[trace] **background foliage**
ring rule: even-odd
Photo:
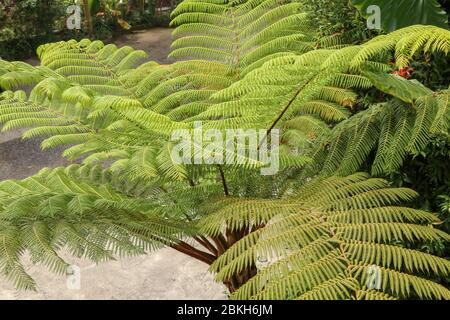
[[[61,19],[65,14],[65,8],[62,1],[56,0],[45,0],[41,1],[35,0],[24,0],[22,1],[10,1],[0,2],[0,57],[7,59],[15,58],[18,59],[25,58],[34,53],[38,45],[50,41],[57,39],[53,32]]]
[[[66,25],[67,14],[65,9],[75,1],[71,0],[26,0],[20,1],[6,0],[0,3],[0,57],[7,59],[25,59],[35,54],[36,49],[40,45],[48,42],[74,38],[81,39],[88,36],[98,39],[110,39],[116,34],[124,31],[124,25],[145,27],[168,26],[170,11],[160,14],[155,14],[155,2],[151,0],[146,0],[143,7],[141,1],[131,0],[120,3],[114,0],[98,0],[89,2],[93,21],[93,34],[90,35],[85,23],[82,24],[82,30],[67,30]]]
[[[384,176],[396,186],[406,186],[418,191],[421,196],[417,200],[414,206],[441,213],[441,217],[447,222],[450,218],[450,213],[447,209],[450,205],[449,201],[450,189],[450,179],[448,167],[450,160],[450,138],[448,134],[442,134],[434,137],[428,146],[419,154],[407,157],[405,164],[398,172],[392,175]],[[371,31],[367,29],[365,20],[359,13],[357,9],[346,0],[331,1],[327,0],[305,0],[306,7],[317,22],[323,35],[340,34],[345,36],[346,40],[351,43],[359,43],[378,35],[381,31]],[[412,62],[407,77],[411,79],[416,79],[428,87],[434,90],[444,89],[450,87],[450,61],[446,55],[428,54],[423,57]],[[439,3],[446,12],[450,12],[450,0],[440,0]],[[449,224],[445,223],[441,227],[450,233]],[[358,103],[364,104],[364,99],[371,99],[370,94]]]

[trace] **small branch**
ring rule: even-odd
[[[213,241],[216,245],[218,252],[218,256],[222,255],[226,250],[227,249],[227,245],[225,240],[222,235],[217,236],[219,237],[213,237],[212,239]]]
[[[206,252],[199,250],[184,242],[181,242],[170,246],[174,249],[182,253],[194,258],[207,264],[210,265],[216,260],[216,257]]]
[[[222,168],[219,164],[218,167],[217,165],[221,178],[221,179],[223,186],[224,190],[224,194],[227,196],[229,196],[229,191],[226,181],[223,169]]]
[[[192,187],[195,187],[196,185],[194,181],[190,178],[188,178],[189,185]]]
[[[230,247],[239,240],[238,235],[236,231],[232,231],[231,229],[227,228],[226,232],[227,242],[228,247]]]
[[[283,117],[288,110],[299,95],[302,91],[312,80],[311,78],[309,81],[308,81],[297,90],[294,95],[289,101],[287,105],[286,105],[278,116],[274,121],[266,132],[258,147],[258,151],[260,149],[263,144],[267,139],[272,130],[274,129],[277,124]]]
[[[202,237],[194,237],[194,238],[197,242],[208,250],[215,256],[217,257],[218,255],[218,251],[216,247],[205,237],[201,236]]]
[[[89,34],[91,36],[93,36],[93,27],[92,18],[88,2],[88,0],[83,0],[83,2],[84,12],[88,28]]]

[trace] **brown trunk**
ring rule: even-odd
[[[181,242],[170,246],[174,249],[182,253],[194,258],[207,264],[210,265],[214,262],[217,257],[208,253],[202,251],[195,248],[184,242]]]
[[[171,246],[174,249],[180,252],[210,265],[227,250],[237,242],[252,232],[260,228],[262,226],[256,226],[249,228],[243,228],[239,230],[234,230],[228,227],[226,229],[224,234],[220,233],[216,236],[208,238],[204,236],[197,236],[193,238],[200,246],[207,250],[207,252],[198,249],[184,242],[177,243]],[[251,265],[243,270],[239,273],[234,275],[229,279],[226,279],[223,283],[228,289],[231,294],[238,289],[256,274],[257,270],[255,265]],[[219,175],[219,179],[221,180],[225,197],[229,197],[230,193],[224,171],[222,167],[219,164],[217,167]],[[189,184],[191,187],[195,187],[195,182],[191,179],[189,179]]]
[[[93,26],[92,17],[89,9],[88,0],[83,0],[83,4],[84,12],[85,17],[88,30],[90,36],[93,36]]]
[[[221,233],[216,237],[209,239],[205,237],[195,237],[194,240],[210,252],[206,252],[198,249],[184,242],[177,243],[171,246],[174,249],[184,254],[210,265],[231,246],[243,236],[249,233],[244,231],[237,232],[232,232],[225,238]],[[255,275],[256,275],[257,270],[254,265],[244,270],[223,282],[231,294],[239,288]],[[239,235],[239,238],[235,237]]]

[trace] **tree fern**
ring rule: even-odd
[[[416,250],[421,243],[449,241],[449,236],[432,225],[439,222],[434,214],[402,206],[417,195],[411,189],[390,189],[385,181],[356,173],[369,164],[375,176],[398,169],[407,154],[420,152],[434,133],[449,130],[448,90],[434,92],[418,82],[394,75],[395,68],[405,67],[421,53],[437,52],[447,55],[450,49],[449,31],[430,26],[413,26],[380,36],[360,45],[345,46],[337,38],[321,40],[301,2],[269,0],[228,1],[222,0],[184,0],[173,13],[174,39],[172,57],[180,60],[171,65],[160,65],[149,60],[146,52],[90,40],[50,43],[37,49],[42,66],[33,67],[24,63],[0,61],[0,87],[6,91],[0,94],[0,120],[4,130],[26,127],[24,138],[45,137],[42,148],[65,146],[64,156],[72,160],[80,159],[81,164],[42,172],[22,181],[3,181],[0,185],[0,270],[19,288],[32,289],[36,286],[20,260],[27,251],[33,262],[42,264],[52,271],[63,273],[67,265],[60,257],[61,250],[99,262],[127,255],[143,254],[161,246],[168,246],[208,264],[230,291],[232,298],[287,299],[340,299],[449,298],[449,291],[436,282],[449,273],[449,261]],[[262,129],[267,140],[275,128],[281,131],[280,154],[281,171],[275,176],[261,176],[258,170],[267,164],[241,155],[235,164],[179,164],[171,157],[174,143],[170,138],[174,130],[182,129],[191,134],[199,120],[205,128],[225,133],[227,129]],[[367,285],[370,271],[375,268],[382,280],[379,289]],[[370,90],[381,97],[375,102],[361,105],[361,95]],[[269,257],[273,263],[261,268],[261,261]],[[191,157],[198,156],[202,149],[192,152]]]
[[[450,270],[450,264],[447,260],[406,248],[397,241],[402,243],[442,239],[446,241],[450,239],[448,235],[428,226],[437,220],[435,215],[426,212],[397,206],[398,202],[411,200],[415,193],[405,189],[387,189],[384,180],[370,179],[365,174],[358,174],[345,178],[332,178],[323,182],[306,185],[293,196],[285,199],[264,201],[242,200],[229,201],[215,213],[203,219],[200,224],[205,233],[214,235],[219,231],[218,226],[226,224],[234,231],[256,225],[264,226],[241,239],[213,263],[212,270],[217,272],[217,279],[222,281],[231,277],[248,277],[245,271],[256,266],[259,260],[272,261],[263,267],[231,296],[237,299],[354,299],[369,298],[367,292],[383,297],[382,293],[387,297],[441,299],[448,299],[450,292],[428,278],[431,273],[446,276]],[[376,266],[382,281],[378,292],[368,282],[368,268]]]

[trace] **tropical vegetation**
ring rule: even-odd
[[[7,59],[25,59],[31,57],[35,52],[37,47],[48,42],[72,39],[80,40],[86,37],[108,41],[133,27],[146,27],[167,26],[170,20],[167,13],[160,14],[155,11],[156,0],[129,0],[125,1],[111,0],[30,0],[1,0],[0,5],[0,57]],[[80,6],[80,14],[83,20],[80,29],[68,29],[66,24],[67,18],[74,14],[74,10],[69,10],[74,3]],[[173,1],[174,6],[177,1]]]
[[[184,0],[172,13],[174,65],[158,65],[145,52],[86,39],[45,44],[38,49],[41,66],[34,67],[22,62],[0,62],[0,119],[4,131],[27,127],[24,138],[43,137],[42,148],[66,147],[63,155],[74,162],[71,166],[44,170],[26,179],[0,182],[0,272],[19,289],[36,289],[36,284],[23,265],[24,256],[56,273],[65,274],[68,265],[60,251],[100,263],[111,259],[143,254],[167,246],[209,265],[216,278],[226,286],[232,299],[450,299],[448,247],[450,236],[447,232],[450,186],[438,182],[448,170],[450,109],[450,84],[444,70],[432,71],[437,65],[449,66],[450,31],[444,26],[414,24],[388,33],[367,31],[351,36],[353,30],[363,30],[360,15],[339,31],[319,27],[317,21],[335,19],[336,15],[320,16],[311,10],[315,0]],[[279,154],[280,172],[266,177],[259,172],[268,163],[237,154],[235,164],[220,164],[213,159],[228,152],[218,145],[211,154],[194,148],[193,159],[201,152],[211,162],[182,164],[173,160],[174,141],[170,138],[177,128],[193,132],[199,120],[207,128],[223,133],[228,129],[262,129],[266,141],[274,138],[275,129],[281,132],[279,148],[268,151]],[[405,177],[425,170],[437,180],[428,182],[422,196],[408,186]],[[434,203],[425,208],[423,198],[441,201],[438,213]],[[430,174],[439,168],[432,161],[441,163],[441,174]],[[374,269],[379,283],[371,283]],[[419,174],[415,181],[425,178]]]

